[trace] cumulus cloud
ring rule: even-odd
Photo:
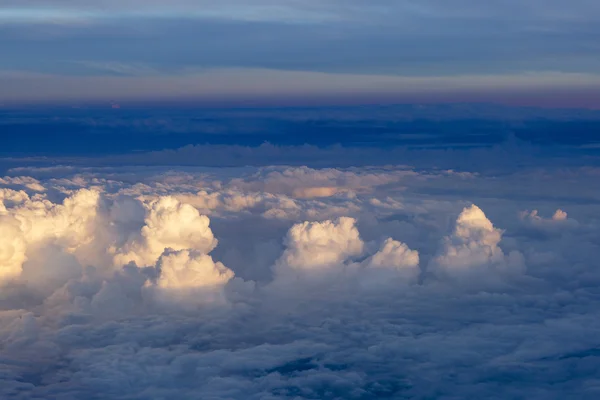
[[[397,241],[390,238],[388,238],[382,245],[380,250],[369,259],[368,265],[372,267],[415,268],[419,263],[418,251],[410,250],[406,244]]]
[[[567,225],[572,224],[577,222],[568,218],[568,214],[564,211],[560,209],[557,209],[550,218],[545,218],[539,215],[538,210],[529,211],[525,211],[521,213],[521,218],[526,221],[533,225],[538,226],[550,226],[559,224]]]
[[[280,265],[291,269],[304,270],[318,269],[342,265],[349,257],[361,255],[364,244],[355,225],[356,221],[352,218],[342,217],[334,221],[314,222],[306,222],[294,225],[290,230],[286,238],[286,250],[279,261]]]
[[[377,252],[366,259],[362,264],[365,270],[360,270],[360,282],[362,287],[378,290],[386,289],[391,285],[397,290],[406,284],[414,284],[418,283],[421,273],[419,265],[419,254],[417,250],[412,250],[405,244],[391,238],[387,238],[381,245]]]
[[[479,274],[485,275],[489,274],[515,272],[523,268],[522,254],[514,252],[505,255],[499,244],[502,238],[502,230],[494,227],[492,223],[480,208],[474,205],[463,209],[459,216],[453,234],[444,238],[444,247],[442,253],[435,258],[433,263],[434,271],[441,274],[465,278],[472,278]]]
[[[4,278],[18,278],[23,270],[23,265],[29,258],[29,270],[33,275],[46,274],[55,275],[57,271],[48,270],[49,259],[36,255],[30,258],[28,252],[47,251],[51,254],[55,252],[49,248],[55,246],[60,252],[84,259],[83,249],[92,242],[94,235],[99,197],[99,193],[93,190],[81,189],[65,199],[61,204],[55,204],[44,198],[31,198],[24,192],[5,191],[0,199],[2,206],[0,210],[5,215],[0,222],[0,229],[3,233],[3,239],[0,245],[2,249],[2,260],[0,269]],[[7,200],[13,204],[7,208],[5,204]]]
[[[546,219],[539,215],[538,210],[534,210],[530,212],[529,211],[525,211],[520,214],[522,219],[531,221],[535,223],[543,223],[546,221],[564,221],[568,219],[568,214],[564,211],[558,208],[551,217],[552,218]]]
[[[298,278],[307,279],[305,283],[312,282],[312,289],[328,284],[330,290],[355,291],[355,283],[361,288],[381,289],[390,285],[402,285],[408,283],[417,283],[421,272],[419,265],[419,251],[412,250],[405,244],[391,238],[385,239],[376,252],[371,252],[360,237],[355,218],[341,217],[335,220],[328,220],[320,222],[306,222],[294,225],[288,232],[285,241],[286,248],[275,266],[276,277],[275,284],[285,284]],[[368,257],[364,258],[364,253],[371,253]]]
[[[162,197],[157,200],[151,200],[147,206],[147,215],[144,221],[145,223],[139,235],[126,243],[123,248],[117,251],[115,257],[115,264],[125,265],[132,262],[141,267],[154,265],[162,253],[168,248],[175,250],[193,249],[208,253],[216,247],[217,242],[209,226],[210,222],[209,218],[199,213],[195,208],[188,204],[183,204],[173,197]]]
[[[275,168],[267,170],[204,171],[181,174],[163,171],[74,171],[58,178],[36,177],[44,192],[10,182],[0,183],[0,349],[0,397],[9,399],[138,398],[276,399],[483,398],[526,396],[533,399],[596,398],[600,325],[597,296],[600,222],[595,204],[585,190],[559,199],[520,198],[480,195],[485,177],[475,174],[467,179],[440,171],[414,172],[410,181],[404,170],[319,170]],[[348,192],[316,197],[293,194],[295,183],[300,188],[340,187]],[[528,213],[519,219],[517,211],[534,207],[544,210],[569,210],[567,219],[563,213]],[[539,235],[555,225],[560,235]],[[573,229],[565,229],[574,218],[581,222]],[[562,185],[554,176],[546,187]],[[270,183],[261,181],[274,170]],[[518,174],[504,181],[524,179]]]
[[[220,262],[215,263],[210,255],[204,254],[190,254],[189,251],[186,250],[163,255],[159,261],[161,269],[160,277],[157,283],[159,287],[176,289],[181,288],[196,288],[220,286],[229,281],[233,276],[233,272],[227,268]]]
[[[567,219],[567,213],[559,209],[553,214],[552,219],[556,221],[563,221]]]
[[[225,301],[223,288],[234,276],[233,272],[220,262],[215,262],[210,255],[183,250],[175,252],[169,252],[162,255],[158,263],[160,270],[160,275],[156,282],[157,291],[155,293],[162,302],[178,302],[184,304],[205,304]]]
[[[562,235],[580,227],[580,223],[576,220],[572,218],[569,218],[567,213],[561,209],[557,209],[551,216],[545,217],[539,214],[538,210],[520,212],[520,216],[523,224],[524,233],[531,235],[556,236]]]

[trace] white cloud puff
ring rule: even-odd
[[[224,290],[226,284],[232,280],[236,274],[220,262],[215,262],[211,256],[203,253],[182,250],[167,252],[162,255],[158,263],[160,274],[155,284],[147,284],[146,289],[150,291],[153,297],[159,304],[188,308],[199,305],[216,304],[222,304],[226,302]]]
[[[444,238],[444,247],[442,253],[434,259],[433,266],[436,272],[445,275],[459,275],[471,272],[511,271],[522,268],[522,256],[516,252],[505,255],[499,244],[502,238],[502,230],[495,228],[492,223],[480,208],[474,205],[463,209],[459,216],[453,234]]]
[[[572,226],[577,225],[577,222],[569,218],[567,212],[560,209],[557,209],[550,218],[545,218],[539,215],[538,210],[520,212],[521,219],[529,223],[533,226],[542,227],[549,227],[568,226]]]
[[[214,262],[211,256],[203,253],[193,253],[188,250],[173,252],[162,255],[159,261],[160,269],[160,276],[157,281],[157,285],[162,288],[178,289],[195,288],[214,288],[221,287],[234,277],[234,273],[220,262]]]
[[[14,203],[10,209],[4,207],[3,216],[0,221],[0,229],[2,236],[0,263],[4,278],[15,278],[19,276],[29,251],[38,251],[48,246],[57,246],[60,250],[78,257],[81,249],[90,244],[94,238],[94,232],[97,226],[96,221],[99,198],[99,193],[93,190],[81,189],[65,199],[62,204],[55,204],[43,198],[30,199],[24,192],[4,192],[2,200],[8,200]],[[29,265],[32,270],[45,268],[46,258],[37,256],[32,259],[39,261],[34,265]]]
[[[114,259],[115,264],[124,265],[133,262],[139,266],[153,266],[165,249],[181,250],[188,249],[196,250],[207,254],[216,247],[217,242],[210,228],[210,221],[208,217],[200,214],[198,210],[188,204],[183,204],[173,197],[167,196],[150,202],[147,206],[147,213],[145,223],[139,235],[125,244],[122,249],[117,250]]]
[[[381,246],[380,250],[369,258],[367,264],[369,267],[378,268],[411,269],[417,268],[419,264],[419,254],[417,250],[412,250],[405,244],[389,237]]]
[[[45,199],[27,201],[14,210],[14,215],[19,221],[26,240],[31,243],[47,240],[52,240],[71,252],[93,240],[97,212],[100,195],[98,191],[85,189],[81,189],[65,199],[62,204],[55,204]]]
[[[285,241],[287,247],[278,264],[291,269],[308,270],[319,269],[343,264],[350,257],[360,255],[363,250],[364,244],[355,225],[355,218],[341,217],[334,221],[314,222],[306,222],[294,225],[289,231]]]
[[[366,259],[361,265],[365,268],[360,271],[360,283],[362,287],[378,290],[382,290],[390,286],[394,287],[403,284],[416,284],[419,279],[421,271],[419,265],[419,254],[417,250],[412,250],[405,244],[391,238],[387,238],[381,245],[377,252]]]
[[[567,213],[562,210],[558,209],[559,210],[556,210],[552,217],[553,220],[558,221],[563,221],[567,219],[568,217]]]

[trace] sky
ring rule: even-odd
[[[593,0],[474,1],[470,0],[376,1],[303,0],[145,1],[128,0],[118,1],[20,1],[2,0],[0,4],[0,104],[108,102],[164,102],[175,101],[291,103],[431,102],[486,101],[523,105],[600,108],[599,46],[600,40],[600,6]]]
[[[600,399],[600,56],[600,2],[589,0],[413,0],[195,0],[0,0],[0,400],[190,400],[569,399]]]

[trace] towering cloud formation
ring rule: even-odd
[[[511,253],[507,257],[499,246],[502,236],[502,231],[496,228],[479,207],[473,205],[464,209],[457,219],[453,234],[445,238],[443,251],[434,261],[433,265],[437,273],[444,275],[463,275],[470,272],[507,271],[522,266],[522,257],[517,253]]]
[[[210,227],[210,220],[191,205],[182,203],[174,197],[167,196],[150,201],[146,206],[144,225],[139,233],[124,244],[123,248],[115,250],[114,262],[118,267],[133,262],[139,267],[154,266],[158,268],[159,276],[154,283],[147,282],[147,287],[159,302],[171,304],[186,305],[219,301],[223,299],[223,287],[235,274],[220,262],[215,262],[209,254],[216,246],[217,242]]]
[[[13,210],[13,214],[19,222],[26,239],[30,243],[48,240],[52,240],[63,247],[70,251],[74,251],[81,246],[88,243],[92,240],[100,195],[96,190],[81,189],[65,199],[62,204],[55,204],[45,199],[27,200]]]
[[[233,272],[220,263],[215,263],[208,254],[218,244],[209,226],[209,220],[190,205],[181,203],[173,197],[161,197],[146,204],[146,213],[141,230],[132,233],[129,229],[137,223],[128,219],[140,218],[135,211],[137,201],[130,199],[121,199],[113,204],[106,213],[99,214],[100,192],[83,189],[66,198],[62,204],[55,204],[42,197],[32,199],[26,193],[4,189],[2,194],[0,206],[0,281],[21,278],[31,287],[43,293],[50,294],[69,280],[82,274],[83,266],[90,265],[96,267],[103,267],[102,254],[106,255],[108,250],[112,251],[115,264],[119,267],[132,262],[140,267],[156,265],[160,258],[159,276],[156,281],[157,288],[172,291],[181,289],[216,288],[221,287],[233,277]],[[104,293],[120,293],[120,285],[105,281],[98,296],[105,298]],[[163,254],[167,249],[171,249],[171,253]],[[10,209],[4,203],[9,203]]]
[[[78,258],[86,258],[83,249],[93,241],[99,200],[99,193],[93,190],[81,189],[65,199],[62,204],[55,204],[43,198],[29,198],[25,192],[4,191],[0,199],[0,215],[5,214],[0,220],[0,235],[2,239],[0,243],[0,278],[15,278],[19,276],[22,270],[23,263],[27,260],[27,252],[33,249],[39,250],[49,246],[54,246],[61,251],[73,255]],[[5,201],[13,203],[9,211],[6,207]],[[32,265],[31,268],[45,268],[45,265]],[[36,257],[41,262],[47,261],[42,257]]]
[[[173,197],[167,196],[150,202],[147,206],[147,215],[145,219],[145,224],[138,236],[126,243],[122,250],[118,250],[114,260],[116,265],[123,265],[132,262],[139,266],[153,266],[165,249],[179,250],[192,249],[204,253],[208,253],[216,247],[217,242],[209,226],[210,222],[208,217],[200,214],[195,208],[188,204],[183,204]]]
[[[331,266],[340,265],[350,257],[362,254],[364,244],[360,237],[353,218],[342,217],[334,221],[314,222],[306,222],[294,225],[288,233],[286,240],[286,250],[279,261],[280,265],[295,269],[317,269]]]

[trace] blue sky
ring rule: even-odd
[[[271,98],[345,96],[426,100],[497,101],[518,104],[599,107],[600,29],[596,23],[600,16],[600,5],[593,1],[487,1],[460,0],[392,1],[283,0],[169,1],[21,1],[0,1],[0,47],[4,56],[0,59],[0,102],[157,100],[199,98]]]

